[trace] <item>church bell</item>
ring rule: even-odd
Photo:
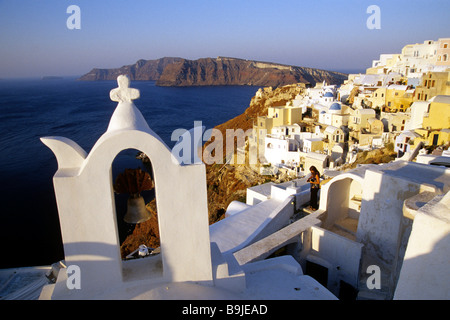
[[[150,219],[151,215],[150,211],[146,208],[144,199],[141,195],[137,198],[129,198],[127,204],[127,211],[125,216],[124,217],[124,221],[127,223],[134,224],[141,223]]]

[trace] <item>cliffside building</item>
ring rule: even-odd
[[[339,102],[333,101],[331,102],[328,108],[326,107],[321,108],[319,112],[318,122],[325,125],[331,125],[337,127],[347,126],[349,121],[350,114],[348,111],[349,107]]]
[[[268,108],[268,116],[260,116],[256,118],[256,123],[254,123],[252,132],[253,142],[256,146],[257,150],[257,153],[261,159],[265,152],[266,146],[265,138],[267,134],[272,134],[273,128],[284,126],[288,126],[300,123],[302,119],[303,107],[299,106],[295,106],[289,103],[285,106],[271,107]],[[299,130],[302,130],[302,127],[298,126]]]
[[[420,78],[422,74],[431,71],[437,71],[440,69],[450,66],[450,62],[448,58],[450,39],[448,38],[441,38],[437,40],[427,40],[422,43],[410,44],[403,47],[401,54],[385,54],[381,55],[379,60],[373,60],[372,67],[366,70],[366,73],[371,74],[387,74],[391,72],[397,72],[409,78]]]
[[[425,102],[414,102],[414,108],[413,117],[407,126],[421,136],[411,144],[415,147],[421,142],[425,142],[426,145],[435,146],[450,144],[450,138],[449,134],[450,128],[450,118],[448,115],[450,112],[450,95],[440,95],[432,98]]]
[[[414,89],[412,89],[406,85],[388,85],[390,86],[380,88],[376,90],[368,100],[372,103],[371,107],[373,108],[377,107],[384,111],[393,112],[405,112],[410,106],[413,102],[414,94]]]
[[[450,71],[444,72],[429,72],[423,75],[420,85],[416,87],[414,101],[427,101],[435,96],[440,95],[450,95]]]

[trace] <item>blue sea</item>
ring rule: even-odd
[[[68,138],[76,142],[88,153],[99,138],[106,130],[111,116],[117,104],[109,99],[109,91],[117,87],[116,81],[83,82],[72,78],[49,80],[32,79],[20,80],[0,80],[0,268],[47,265],[62,259],[64,255],[52,179],[57,169],[57,162],[53,153],[39,139],[45,136],[60,136]],[[157,87],[153,81],[132,81],[131,86],[140,90],[140,98],[134,101],[151,128],[162,138],[169,147],[173,147],[175,142],[171,141],[171,134],[177,128],[190,129],[194,126],[194,121],[201,121],[208,130],[244,112],[259,87],[247,86],[173,87]],[[117,156],[113,164],[113,174],[128,167],[139,166],[140,161],[135,159],[135,151],[124,151]]]

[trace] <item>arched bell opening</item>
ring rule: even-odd
[[[144,257],[152,253],[153,249],[159,248],[159,243],[158,220],[156,212],[156,205],[154,175],[151,163],[148,157],[141,151],[134,149],[126,149],[117,154],[112,163],[112,179],[118,232],[119,236],[120,250],[122,260]]]

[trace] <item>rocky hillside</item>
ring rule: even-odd
[[[221,85],[240,85],[271,86],[276,87],[294,83],[315,83],[325,81],[330,84],[340,84],[347,79],[347,75],[341,73],[309,68],[285,65],[233,58],[217,57],[219,58],[204,58],[196,60],[191,60],[180,58],[163,58],[155,60],[140,60],[134,64],[114,69],[94,69],[79,79],[88,81],[103,80],[115,80],[119,74],[127,74],[131,80],[155,80],[157,85],[162,86],[198,86]]]

